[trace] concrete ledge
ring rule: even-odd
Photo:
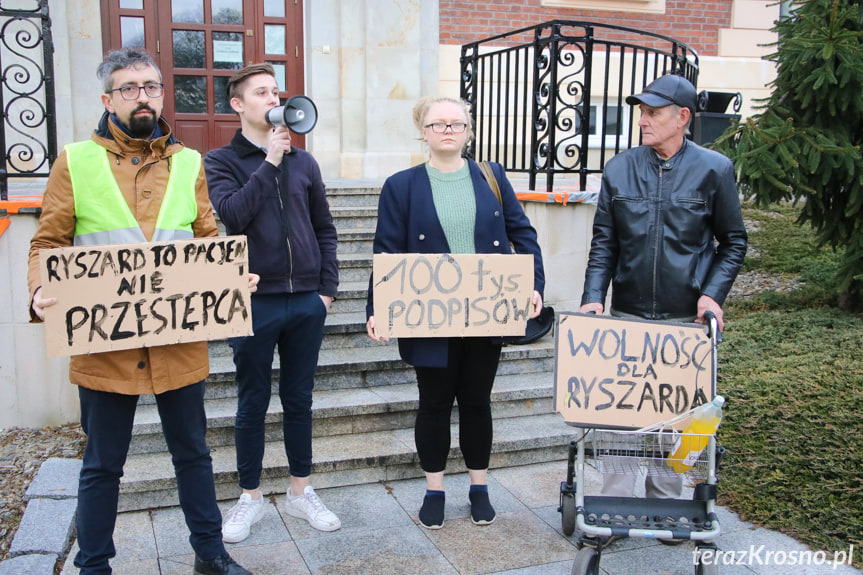
[[[28,504],[23,518],[15,535],[9,551],[9,557],[15,557],[27,554],[47,554],[54,553],[58,555],[64,554],[68,549],[77,510],[77,499],[68,499],[58,500],[40,499],[31,499]]]
[[[52,499],[65,499],[77,497],[78,482],[82,461],[78,459],[50,458],[43,463],[33,481],[26,491],[24,497],[26,501],[37,498]]]
[[[50,458],[43,463],[25,495],[28,503],[9,550],[9,558],[0,565],[0,575],[42,575],[53,572],[58,559],[64,558],[69,549],[77,512],[77,493],[78,479],[82,461],[74,459]]]
[[[0,566],[0,575],[44,575],[50,573],[54,573],[54,568],[59,556],[55,554],[31,554],[6,560]]]

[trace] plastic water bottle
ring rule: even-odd
[[[690,471],[709,442],[709,436],[715,434],[720,424],[722,417],[722,407],[725,401],[724,397],[716,395],[712,401],[696,408],[691,417],[691,422],[676,441],[673,449],[667,460],[667,464],[673,468],[675,472],[680,473]]]

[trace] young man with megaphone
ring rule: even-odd
[[[248,537],[252,525],[263,517],[267,507],[260,486],[265,442],[265,418],[270,401],[274,348],[278,346],[280,359],[279,392],[283,413],[283,438],[291,475],[285,503],[287,514],[307,520],[316,529],[333,532],[342,526],[337,516],[325,507],[310,485],[312,457],[312,391],[325,318],[338,289],[337,234],[332,219],[319,166],[309,152],[291,147],[291,130],[310,130],[317,114],[306,112],[298,125],[271,121],[271,116],[284,116],[283,110],[270,114],[280,104],[274,70],[269,64],[254,64],[232,74],[227,87],[230,104],[242,123],[229,145],[210,151],[204,161],[211,202],[229,234],[247,235],[250,271],[260,275],[258,289],[251,302],[254,335],[231,339],[238,387],[238,402],[235,427],[237,466],[242,494],[237,504],[228,512],[222,531],[224,542],[239,542]]]

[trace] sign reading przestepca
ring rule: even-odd
[[[247,243],[245,235],[176,241],[61,248],[40,251],[42,298],[57,298],[57,303],[45,309],[47,350],[50,356],[64,356],[249,335],[251,331],[251,310],[248,283]]]
[[[533,285],[533,256],[522,254],[375,254],[373,260],[375,326],[377,335],[389,337],[435,337],[524,335],[532,307]]]
[[[713,398],[714,367],[712,342],[703,325],[626,319],[568,312],[560,312],[557,317],[555,352],[555,409],[564,416],[565,422],[583,427],[638,429],[669,420]]]

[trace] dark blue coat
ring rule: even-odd
[[[377,226],[373,248],[374,253],[450,253],[450,248],[435,208],[430,184],[425,164],[392,175],[384,184],[379,201]],[[501,165],[491,163],[502,193],[500,203],[484,178],[480,169],[474,161],[468,159],[476,200],[475,253],[510,253],[510,241],[517,253],[534,255],[534,289],[542,294],[544,290],[544,274],[541,253],[536,234],[515,194]],[[447,338],[400,338],[398,342],[401,357],[412,366],[442,367],[447,365]],[[372,279],[370,281],[367,305],[367,317],[374,315]]]
[[[203,158],[212,206],[226,226],[227,234],[245,234],[248,240],[250,271],[261,276],[256,295],[317,291],[322,295],[336,297],[338,288],[337,233],[333,223],[319,166],[310,153],[297,148],[284,155],[280,169],[265,161],[266,154],[238,131],[229,145],[211,151]]]

